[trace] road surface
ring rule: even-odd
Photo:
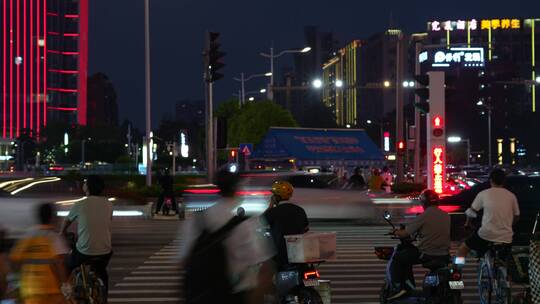
[[[179,221],[131,219],[115,218],[114,223],[113,244],[115,253],[110,266],[111,276],[110,303],[182,303],[182,272],[174,258],[182,243],[177,234],[180,227]],[[382,235],[389,230],[386,226],[370,226],[345,223],[313,223],[311,229],[315,231],[337,231],[337,260],[320,265],[321,278],[331,280],[332,296],[332,303],[378,303],[378,293],[384,277],[385,263],[378,260],[373,253],[373,246],[382,245],[392,245],[396,242]],[[467,303],[477,303],[476,286],[476,265],[474,260],[469,260],[464,269],[464,277],[466,288],[463,294]],[[415,268],[416,276],[419,280],[424,273],[422,268]],[[453,244],[454,250],[457,244]]]

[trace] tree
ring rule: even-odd
[[[248,103],[238,110],[240,111],[228,121],[228,144],[233,147],[237,146],[241,143],[252,143],[256,144],[260,142],[270,127],[294,127],[298,126],[291,113],[276,103],[269,101],[258,101]]]

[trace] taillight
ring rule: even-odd
[[[320,278],[320,275],[318,271],[316,270],[312,271],[310,271],[304,272],[304,280],[315,278],[318,279]]]
[[[236,195],[241,196],[268,196],[272,195],[272,192],[270,191],[259,191],[249,190],[245,190],[243,191],[238,191],[237,190]]]
[[[218,189],[187,189],[183,191],[186,193],[195,194],[217,194],[221,191]]]
[[[461,280],[462,275],[461,274],[459,271],[454,271],[451,276],[451,278],[453,281],[457,281]]]

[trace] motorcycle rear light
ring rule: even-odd
[[[461,276],[462,277],[460,272],[456,271],[454,273],[453,271],[451,278],[453,279],[451,280],[457,281],[461,280]]]
[[[311,279],[309,278],[314,278],[319,279],[320,277],[320,275],[318,271],[316,270],[314,271],[309,271],[304,273],[304,280]]]

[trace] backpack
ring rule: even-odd
[[[185,273],[184,277],[185,299],[187,304],[216,303],[234,303],[233,288],[229,278],[228,263],[224,241],[232,230],[246,218],[235,216],[217,231],[210,232],[204,224],[204,214],[200,214],[195,219],[195,225],[201,228],[202,232],[197,238],[191,251],[189,254],[184,267]]]

